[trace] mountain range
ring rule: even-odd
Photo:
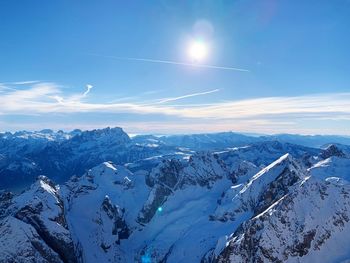
[[[229,132],[225,133],[163,136],[141,135],[130,137],[120,128],[107,128],[102,130],[64,132],[60,131],[21,132],[0,134],[0,190],[0,258],[0,262],[192,262],[204,263],[225,262],[350,262],[350,138],[335,136],[308,136],[294,135],[250,136]]]

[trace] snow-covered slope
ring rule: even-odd
[[[312,175],[317,178],[321,179],[325,179],[333,177],[335,178],[339,178],[339,180],[345,181],[344,184],[346,183],[350,183],[350,159],[348,158],[343,158],[335,156],[332,156],[315,164],[309,169]]]
[[[117,262],[122,257],[123,253],[120,244],[123,240],[128,238],[130,234],[137,226],[136,220],[138,212],[147,198],[149,190],[145,183],[144,174],[133,174],[122,166],[117,166],[107,162],[96,167],[91,170],[81,178],[72,178],[62,189],[62,193],[66,201],[66,211],[68,223],[76,243],[80,244],[83,252],[82,259],[87,262]]]

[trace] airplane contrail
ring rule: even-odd
[[[94,54],[90,54],[92,55],[121,60],[138,61],[154,63],[160,63],[167,64],[180,65],[196,67],[205,68],[218,69],[227,70],[231,70],[245,72],[250,72],[250,70],[246,69],[239,68],[233,67],[222,66],[210,65],[202,64],[190,63],[174,61],[164,60],[154,59],[144,58],[124,57],[109,56]]]
[[[219,89],[215,89],[213,90],[202,92],[190,94],[185,95],[177,97],[169,98],[162,99],[155,104],[161,104],[166,103],[171,101],[175,101],[186,98],[197,96],[209,94],[214,93],[219,91]]]
[[[38,80],[28,80],[30,81],[25,81],[9,82],[4,83],[2,84],[9,85],[22,85],[35,84],[41,82]]]

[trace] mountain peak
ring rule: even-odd
[[[340,149],[335,145],[333,144],[331,144],[328,146],[322,151],[321,156],[324,159],[326,159],[332,156],[335,156],[344,158],[346,156],[342,150]]]
[[[287,153],[263,169],[251,178],[252,179],[248,182],[247,187],[251,185],[254,181],[259,180],[264,180],[265,177],[267,181],[268,181],[272,180],[282,172],[282,170],[286,169],[295,170],[302,170],[302,169],[299,163],[288,153]]]
[[[79,134],[75,135],[72,140],[77,141],[81,143],[86,142],[97,141],[101,144],[109,143],[122,144],[130,143],[132,141],[131,140],[127,133],[125,133],[123,129],[119,127],[113,127],[115,128],[106,127],[108,128],[101,129],[97,129],[89,131],[84,131]]]
[[[298,181],[306,177],[306,170],[289,154],[285,154],[256,174],[246,183],[237,187],[237,192],[234,188],[235,195],[233,198],[231,203],[218,206],[214,217],[222,221],[231,220],[235,220],[240,213],[249,212],[253,214],[258,214],[284,195],[289,192],[289,187],[296,183]]]

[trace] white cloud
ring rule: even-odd
[[[16,114],[25,115],[56,113],[65,114],[91,112],[120,113],[142,115],[152,114],[172,116],[178,120],[186,120],[183,125],[189,127],[195,124],[198,128],[213,125],[217,127],[230,129],[240,127],[239,130],[255,130],[274,130],[293,129],[294,123],[303,121],[309,122],[334,120],[345,121],[350,120],[350,93],[317,94],[304,96],[286,97],[271,97],[231,101],[203,104],[190,104],[169,105],[168,102],[190,97],[208,94],[219,91],[214,90],[180,96],[179,97],[160,99],[152,104],[144,102],[131,102],[93,103],[85,98],[93,86],[89,84],[85,93],[64,94],[62,89],[59,85],[52,83],[36,83],[25,89],[9,89],[5,86],[0,87],[0,115]],[[177,123],[178,128],[183,124]]]

